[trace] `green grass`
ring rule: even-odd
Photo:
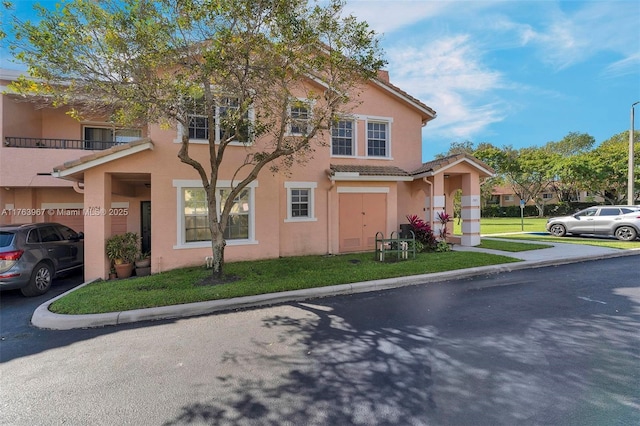
[[[482,218],[480,226],[481,234],[485,235],[518,232],[546,232],[545,226],[548,218],[534,218],[526,217],[522,222],[520,218]],[[454,219],[454,234],[461,235],[461,225],[459,224],[457,219]]]
[[[434,252],[417,254],[416,259],[394,262],[379,262],[374,260],[373,253],[364,253],[333,256],[307,256],[245,262],[226,263],[225,275],[240,277],[237,281],[216,285],[196,285],[199,281],[210,275],[210,271],[200,267],[184,268],[140,278],[95,282],[83,287],[56,301],[50,307],[50,311],[62,314],[92,314],[180,304],[261,294],[365,281],[438,272],[519,261],[510,257],[480,253],[455,251],[440,253]]]
[[[518,252],[525,251],[548,248],[553,247],[553,245],[543,244],[527,243],[523,243],[508,241],[503,241],[487,239],[482,239],[481,244],[476,247],[482,248],[512,252]]]
[[[531,240],[555,243],[563,243],[583,245],[590,245],[620,249],[640,249],[640,241],[620,241],[615,239],[601,238],[575,237],[571,236],[563,237],[554,237],[550,235],[522,234],[518,234],[516,235],[503,236],[499,238],[519,240]]]

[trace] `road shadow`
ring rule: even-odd
[[[278,343],[294,349],[293,353],[279,354],[266,349],[268,342],[254,341],[256,351],[226,354],[218,363],[238,366],[244,373],[224,375],[217,378],[223,397],[202,400],[183,407],[182,412],[165,425],[204,424],[227,425],[405,425],[621,424],[638,424],[640,400],[637,378],[640,373],[640,294],[637,287],[629,289],[610,283],[604,284],[607,302],[575,297],[553,297],[544,281],[537,284],[477,290],[457,290],[449,285],[434,285],[427,288],[409,288],[294,304],[297,314],[269,316],[262,319],[265,330],[277,331]],[[271,370],[277,378],[270,378],[260,370]]]

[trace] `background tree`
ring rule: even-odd
[[[626,201],[628,172],[628,142],[629,132],[626,131],[613,136],[591,151],[580,156],[580,164],[575,167],[578,171],[585,188],[594,194],[603,197],[608,204],[620,204]],[[640,148],[637,143],[635,147],[635,165],[640,159]],[[635,188],[638,189],[640,173],[635,173]],[[640,132],[636,132],[636,139]]]
[[[298,162],[310,161],[313,153],[313,141],[326,130],[338,112],[346,112],[354,105],[359,88],[384,65],[375,35],[366,24],[350,16],[342,17],[343,2],[336,0],[312,6],[305,0],[135,0],[124,2],[117,0],[71,0],[50,11],[38,6],[39,22],[13,22],[16,39],[12,47],[17,59],[28,66],[30,77],[19,80],[13,88],[24,95],[42,95],[54,105],[70,105],[74,117],[102,115],[119,125],[154,123],[182,129],[178,159],[194,168],[201,180],[207,197],[215,276],[222,276],[225,244],[224,233],[233,203],[218,200],[216,189],[222,165],[235,168],[227,200],[235,200],[265,167],[276,173]],[[190,155],[189,126],[194,113],[213,124],[219,118],[222,131],[217,143],[215,132],[209,131],[208,157],[205,161]],[[231,142],[243,142],[246,150],[245,161],[230,165],[225,154]],[[290,136],[290,125],[300,130],[296,136]],[[298,115],[289,114],[292,106],[297,108]]]
[[[570,132],[560,141],[547,143],[544,147],[549,153],[551,161],[548,167],[551,167],[554,178],[551,186],[560,202],[568,202],[578,200],[580,191],[585,189],[581,177],[581,156],[589,152],[593,147],[595,143],[595,138],[586,133]]]

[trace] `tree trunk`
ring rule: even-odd
[[[218,235],[212,235],[212,244],[213,264],[212,273],[213,277],[218,279],[222,278],[223,274],[224,260],[224,251],[226,243],[223,236],[222,232],[218,232],[213,233]]]

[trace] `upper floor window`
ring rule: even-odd
[[[543,200],[549,200],[553,198],[553,194],[551,193],[543,193],[542,196]]]
[[[332,137],[331,141],[332,149],[332,155],[337,156],[354,156],[355,152],[354,121],[343,119],[344,120],[339,120],[333,123],[332,130]]]
[[[214,113],[214,122],[210,124],[206,110],[203,97],[191,99],[190,113],[188,115],[188,132],[190,140],[197,140],[208,141],[210,131],[215,131],[215,142],[230,141],[245,143],[249,141],[249,133],[251,117],[250,108],[240,115],[240,102],[238,98],[228,97],[217,98]]]
[[[303,100],[294,100],[289,107],[289,117],[290,121],[289,126],[289,134],[296,136],[304,136],[308,134],[311,116],[311,112],[309,103]]]
[[[89,126],[83,126],[83,137],[85,149],[103,149],[107,148],[111,145],[116,144],[126,143],[142,138],[142,133],[140,129],[119,129],[111,127]]]
[[[389,157],[389,123],[380,121],[369,121],[367,124],[367,156],[378,157]]]

